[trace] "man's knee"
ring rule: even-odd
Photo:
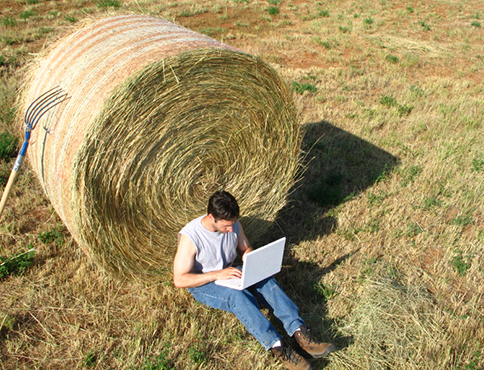
[[[274,277],[271,276],[271,277],[265,279],[260,282],[256,285],[256,289],[258,290],[263,289],[282,289]]]
[[[246,289],[244,290],[234,290],[230,289],[232,290],[228,296],[228,302],[233,312],[238,309],[248,309],[251,307],[259,309],[259,305],[257,300],[253,294]]]

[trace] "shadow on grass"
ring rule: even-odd
[[[334,295],[338,294],[334,287],[320,284],[321,278],[353,255],[358,252],[358,250],[345,255],[336,260],[330,265],[324,268],[320,268],[317,264],[311,262],[299,261],[293,258],[288,258],[285,262],[285,268],[278,274],[277,279],[285,291],[300,309],[300,315],[311,328],[314,336],[319,340],[323,342],[330,342],[336,345],[339,350],[348,346],[352,342],[352,337],[343,337],[334,330],[338,325],[331,319],[326,318],[328,314],[326,304],[327,300],[331,299]],[[321,363],[326,360],[320,359]]]
[[[288,237],[288,242],[297,244],[303,241],[315,240],[324,235],[330,234],[338,226],[337,221],[328,211],[349,200],[377,182],[382,181],[399,163],[398,158],[372,144],[325,121],[304,124],[302,130],[304,135],[302,144],[303,156],[302,164],[304,168],[299,175],[300,179],[290,193],[287,206],[282,209],[270,231],[264,238],[264,242],[284,236]]]
[[[290,195],[288,205],[282,209],[275,223],[271,225],[268,232],[257,245],[262,245],[285,235],[289,243],[298,244],[303,241],[310,241],[331,233],[338,227],[337,220],[330,211],[385,178],[399,163],[398,158],[368,142],[325,121],[306,124],[303,128],[304,137],[302,145],[304,170],[300,175],[301,179],[296,185]],[[322,268],[315,263],[298,261],[289,254],[284,261],[285,268],[276,276],[283,288],[300,309],[300,314],[311,328],[316,338],[322,341],[331,341],[340,349],[347,347],[353,339],[349,337],[342,337],[334,331],[337,326],[334,320],[326,319],[327,313],[326,303],[336,292],[333,287],[320,285],[321,278],[358,251],[340,257],[329,266]],[[316,368],[323,368],[327,363],[327,359],[319,359]]]

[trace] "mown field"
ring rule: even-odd
[[[293,89],[303,133],[302,176],[266,237],[267,241],[285,235],[289,242],[283,268],[278,278],[320,340],[335,342],[340,350],[325,358],[313,361],[316,369],[484,369],[484,39],[484,5],[481,0],[352,1],[254,0],[170,1],[158,0],[0,0],[0,186],[5,187],[22,139],[15,103],[29,63],[59,38],[80,27],[84,20],[118,14],[136,13],[161,17],[222,41],[268,61]],[[0,225],[0,369],[283,369],[231,315],[196,304],[188,292],[175,289],[168,275],[158,285],[114,279],[89,261],[70,236],[26,162],[22,168],[8,200]]]

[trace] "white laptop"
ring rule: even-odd
[[[245,255],[242,270],[242,277],[238,279],[215,280],[215,284],[239,290],[245,289],[258,282],[279,272],[281,269],[286,238],[282,238],[250,252]]]

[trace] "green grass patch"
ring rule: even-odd
[[[198,8],[193,7],[190,9],[186,10],[182,10],[179,14],[179,16],[184,17],[188,17],[197,16],[195,15],[203,14],[208,12],[208,9],[206,8],[202,8],[198,7]]]
[[[77,19],[76,18],[72,16],[67,15],[63,18],[65,18],[65,20],[71,23],[73,23],[77,22]]]
[[[457,370],[479,370],[484,368],[484,363],[481,361],[482,355],[480,351],[475,351],[472,356],[468,363],[463,366],[464,367],[459,366],[458,365]]]
[[[394,64],[398,62],[399,61],[398,57],[391,55],[387,55],[385,59],[389,62]]]
[[[339,25],[338,27],[340,31],[344,33],[348,33],[351,32],[351,27],[349,26],[345,26]]]
[[[280,13],[280,12],[279,8],[274,6],[271,6],[266,9],[266,11],[272,16],[274,16]]]
[[[54,31],[54,28],[48,27],[40,27],[39,29],[39,33],[42,34],[46,34],[50,33]]]
[[[412,93],[417,96],[421,97],[425,95],[425,90],[420,87],[417,85],[411,85],[409,88]]]
[[[169,360],[167,355],[165,351],[161,351],[159,354],[152,358],[146,358],[144,364],[138,369],[141,370],[174,370],[175,368],[176,367],[172,366],[172,362]],[[169,344],[165,344],[165,349],[168,350],[169,346]]]
[[[19,18],[23,20],[27,20],[27,19],[36,15],[36,13],[32,10],[28,10],[24,11],[19,14]]]
[[[392,96],[384,95],[382,95],[380,99],[380,103],[385,106],[390,107],[397,107],[398,112],[400,116],[403,116],[408,115],[412,112],[413,108],[413,107],[406,105],[402,105],[398,103],[396,99]]]
[[[372,233],[378,232],[380,230],[381,220],[373,217],[369,219],[368,225],[369,231]]]
[[[481,23],[477,21],[473,21],[471,24],[471,26],[478,28],[479,28],[481,27]]]
[[[323,46],[327,49],[332,49],[338,46],[339,44],[337,40],[330,38],[332,39],[328,39],[324,40],[320,38],[322,37],[317,36],[316,37],[312,37],[311,40],[316,43]]]
[[[97,7],[105,9],[112,8],[120,8],[121,6],[121,4],[119,0],[99,0],[97,3]]]
[[[377,258],[374,257],[368,258],[367,257],[363,259],[362,266],[359,277],[358,278],[359,281],[362,281],[374,274],[375,270],[375,266],[377,262]]]
[[[330,49],[334,48],[336,46],[333,42],[326,40],[322,40],[319,36],[317,37],[313,37],[312,40],[316,43],[323,46],[324,47],[329,50]]]
[[[25,40],[22,36],[18,35],[14,35],[16,36],[6,36],[2,37],[2,42],[6,45],[21,45]]]
[[[16,138],[6,131],[1,134],[0,135],[0,159],[4,159],[5,160],[10,158],[17,154],[17,148],[19,140],[17,136]]]
[[[5,26],[6,27],[14,27],[18,24],[17,23],[16,19],[11,16],[4,16],[6,17],[2,18],[1,24]]]
[[[205,353],[201,350],[193,346],[189,348],[189,353],[191,361],[197,364],[201,364],[205,362],[206,362],[206,357]]]
[[[484,158],[483,154],[476,151],[476,152],[471,164],[471,171],[474,172],[484,172]]]
[[[439,199],[437,194],[434,194],[429,197],[426,197],[424,200],[423,210],[429,210],[434,207],[440,207],[442,204],[442,200]]]
[[[10,125],[14,120],[16,112],[16,108],[14,107],[9,106],[5,106],[1,114],[1,119],[5,124]],[[7,67],[17,67],[18,65],[18,61],[14,58],[5,58],[5,59],[1,65],[3,65]],[[0,134],[0,148],[2,139]]]
[[[211,37],[215,38],[219,35],[223,34],[224,30],[222,27],[215,27],[217,28],[209,27],[205,27],[201,29],[200,28],[199,32]]]
[[[28,267],[32,265],[34,259],[35,253],[35,249],[32,248],[32,245],[28,245],[30,249],[26,252],[16,254],[10,257],[0,257],[0,279],[5,278],[11,275],[22,275]]]
[[[373,193],[374,192],[369,192],[367,196],[368,203],[371,205],[377,205],[381,204],[386,197],[388,193],[382,192],[378,195]]]
[[[425,31],[430,31],[431,29],[431,27],[424,21],[420,21],[419,24],[423,29]]]
[[[406,105],[398,105],[398,112],[400,116],[409,116],[413,109],[413,107]]]
[[[64,242],[64,240],[63,236],[61,232],[55,229],[50,230],[52,231],[43,232],[38,234],[38,239],[44,244],[50,244],[54,242],[58,246],[62,246]]]
[[[87,367],[94,367],[96,364],[97,360],[97,356],[95,352],[96,351],[90,350],[89,352],[85,354],[83,361],[84,366]]]
[[[455,272],[460,276],[465,276],[470,268],[471,268],[471,257],[472,256],[468,255],[464,257],[461,252],[457,252],[457,254],[453,256],[451,260],[451,264]]]
[[[423,232],[423,230],[418,223],[414,222],[410,222],[407,226],[407,230],[406,235],[409,237],[413,237]]]
[[[383,95],[382,95],[380,99],[380,103],[383,105],[388,107],[392,107],[397,105],[397,101],[393,96]]]
[[[335,296],[337,295],[336,287],[335,285],[331,285],[315,283],[313,287],[314,293],[315,295],[319,296],[325,300],[329,300]]]
[[[317,91],[317,87],[313,84],[308,83],[304,82],[300,83],[296,81],[293,81],[292,84],[293,89],[297,92],[297,93],[302,94],[306,91],[308,91],[312,93],[316,93]]]
[[[414,182],[417,177],[422,171],[422,166],[420,165],[411,165],[406,171],[403,175],[403,178],[401,182],[401,186],[404,187],[413,182]]]
[[[17,322],[16,318],[8,314],[1,311],[0,312],[0,333],[2,329],[5,328],[9,330],[13,330],[15,327],[17,323]]]
[[[468,225],[472,223],[473,222],[473,218],[471,214],[466,213],[458,216],[452,219],[450,223],[452,224],[450,225],[454,225],[463,227]]]

